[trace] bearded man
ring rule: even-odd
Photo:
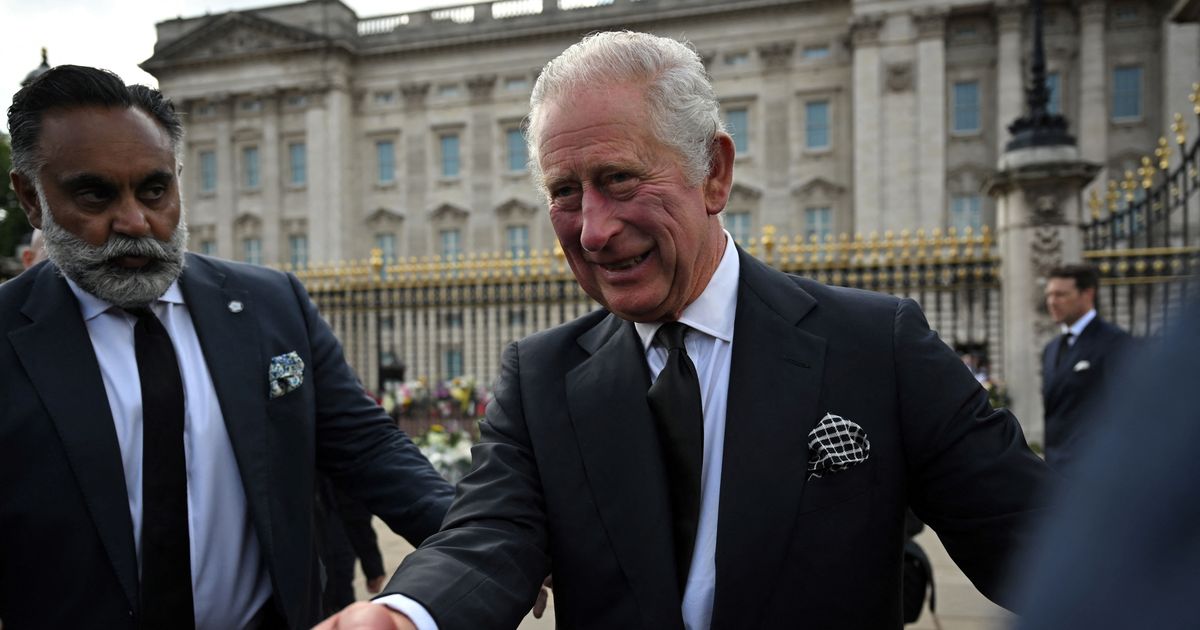
[[[8,113],[13,155],[12,184],[32,225],[43,230],[49,259],[0,287],[0,617],[5,628],[254,628],[307,627],[320,616],[320,565],[314,550],[312,523],[315,472],[319,470],[416,545],[439,528],[452,490],[362,388],[345,361],[340,346],[295,277],[268,269],[189,254],[178,180],[182,125],[170,102],[154,89],[126,85],[112,72],[60,65],[17,93]]]

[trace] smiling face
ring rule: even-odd
[[[713,167],[699,184],[689,185],[680,166],[680,155],[655,139],[640,85],[634,84],[590,88],[565,95],[542,109],[537,153],[544,186],[548,192],[551,223],[578,282],[591,297],[623,319],[645,322],[675,320],[703,291],[719,263],[725,247],[724,235],[717,216],[727,201],[732,175],[733,147],[729,136],[720,132],[713,141]]]
[[[65,274],[90,293],[119,306],[143,306],[158,297],[181,272],[187,231],[181,224],[181,207],[175,159],[168,133],[153,118],[136,108],[79,107],[43,113],[38,149],[42,164],[36,182],[14,172],[11,180],[32,225],[43,229],[48,255]]]

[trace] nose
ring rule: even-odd
[[[622,222],[616,215],[615,208],[612,202],[601,191],[594,189],[584,189],[582,194],[581,209],[583,224],[581,235],[581,244],[585,251],[592,252],[597,252],[603,249],[607,244],[622,228]]]
[[[127,236],[138,238],[145,237],[151,233],[150,224],[146,215],[150,211],[141,204],[135,195],[123,195],[116,209],[116,213],[112,223],[112,230]]]

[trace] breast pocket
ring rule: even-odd
[[[856,498],[872,489],[876,485],[875,462],[872,458],[866,461],[842,471],[825,473],[820,477],[812,477],[807,480],[801,499],[800,514],[810,513],[838,505]]]

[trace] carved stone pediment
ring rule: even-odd
[[[324,36],[299,28],[247,13],[231,12],[210,18],[208,23],[196,28],[189,33],[158,50],[144,65],[149,68],[181,62],[241,56],[262,52],[287,51],[328,40]]]
[[[496,207],[495,212],[500,219],[526,218],[536,215],[540,209],[535,205],[516,198],[511,198]]]
[[[405,216],[402,212],[389,208],[383,207],[379,207],[367,215],[365,220],[368,225],[375,226],[379,226],[399,223],[405,221]]]
[[[755,202],[762,197],[762,191],[758,189],[742,183],[735,182],[731,188],[729,200],[729,205],[743,205]]]
[[[238,214],[234,220],[234,226],[239,229],[257,228],[261,223],[261,217],[254,213],[245,211]]]
[[[840,196],[846,191],[845,187],[837,184],[825,178],[817,176],[810,179],[799,186],[793,188],[792,194],[797,197],[807,198],[816,197],[823,197],[828,199]]]
[[[429,213],[429,220],[436,222],[461,222],[466,221],[469,215],[469,211],[453,204],[443,203]]]

